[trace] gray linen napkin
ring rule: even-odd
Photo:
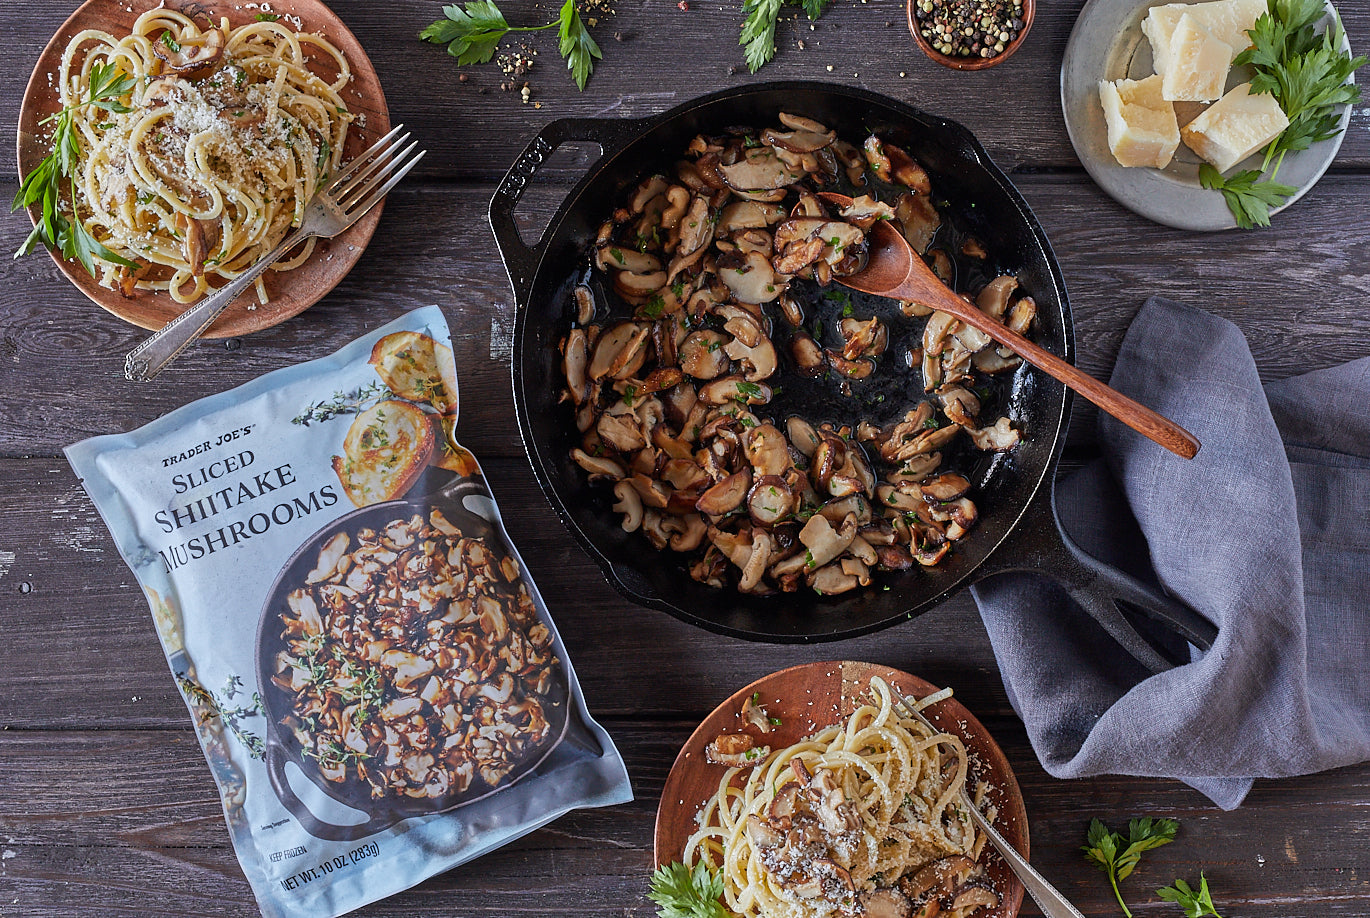
[[[1370,759],[1370,358],[1263,386],[1242,332],[1225,320],[1162,298],[1151,298],[1135,319],[1123,343],[1111,384],[1191,430],[1204,445],[1195,461],[1180,460],[1108,417],[1099,422],[1105,459],[1060,482],[1056,502],[1067,529],[1090,554],[1167,588],[1220,627],[1214,648],[1185,665],[1155,676],[1140,667],[1043,575],[1001,574],[974,589],[1009,695],[1046,770],[1060,779],[1109,773],[1179,778],[1228,810],[1240,805],[1256,777],[1283,777],[1310,773]]]

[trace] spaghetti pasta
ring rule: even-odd
[[[910,883],[925,868],[954,858],[963,870],[977,860],[985,840],[959,802],[969,774],[967,751],[959,736],[933,732],[918,720],[896,713],[890,688],[878,677],[870,678],[870,701],[857,708],[843,723],[826,727],[794,745],[768,753],[753,766],[729,768],[697,816],[699,827],[685,843],[683,862],[691,866],[703,860],[723,878],[725,906],[744,918],[818,918],[875,914],[874,900],[883,899],[909,915],[919,892]],[[962,897],[963,907],[944,907],[939,914],[959,918],[998,898],[985,889],[982,895]]]
[[[165,290],[177,303],[191,303],[236,276],[274,248],[301,221],[308,201],[339,165],[352,118],[341,93],[353,76],[343,53],[320,35],[295,32],[282,21],[265,18],[233,28],[225,17],[216,26],[161,7],[139,15],[129,34],[120,38],[101,30],[85,30],[72,37],[61,59],[59,97],[63,108],[80,103],[95,66],[112,64],[135,81],[123,113],[82,105],[71,112],[81,152],[73,183],[73,209],[89,233],[113,251],[140,264],[138,271],[100,262],[100,283],[132,296],[139,290]],[[275,271],[288,271],[306,262],[314,248],[312,239],[275,265]],[[267,289],[258,279],[258,300],[267,302]]]

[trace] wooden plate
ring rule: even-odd
[[[231,337],[271,327],[305,310],[335,287],[359,259],[380,220],[380,204],[345,233],[332,240],[317,240],[311,260],[290,272],[265,274],[269,301],[262,306],[251,288],[237,299],[210,328],[205,337]],[[86,0],[52,37],[36,64],[22,102],[18,128],[18,164],[21,177],[35,167],[50,150],[48,131],[37,124],[59,108],[56,80],[49,84],[49,75],[59,72],[61,56],[71,38],[83,29],[101,29],[115,35],[127,34],[138,15],[159,5],[158,0]],[[354,35],[321,0],[271,0],[271,11],[289,19],[298,32],[319,32],[343,52],[351,67],[353,79],[342,91],[349,110],[360,117],[349,129],[344,162],[366,149],[390,129],[388,108],[374,68]],[[148,330],[159,329],[186,308],[164,293],[143,291],[131,299],[101,286],[79,264],[53,256],[61,271],[92,301],[122,319]],[[225,15],[234,27],[253,21],[256,12],[240,2],[168,0],[166,7],[194,17],[206,13],[216,21]],[[35,221],[40,210],[34,205],[29,214]]]
[[[695,814],[717,789],[723,769],[705,762],[704,749],[720,732],[744,732],[740,712],[744,699],[758,691],[769,714],[783,722],[764,738],[773,749],[791,745],[821,728],[842,721],[860,705],[871,676],[878,676],[909,698],[922,698],[938,689],[932,684],[896,669],[864,662],[841,661],[805,664],[771,674],[734,693],[703,721],[680,751],[665,784],[656,819],[654,846],[655,864],[660,865],[680,860],[687,840],[696,828]],[[1004,754],[977,719],[953,698],[928,708],[924,713],[938,726],[963,738],[978,774],[992,785],[988,796],[999,811],[994,826],[1025,858],[1029,853],[1028,825],[1020,788]],[[1021,905],[1025,890],[1006,863],[988,846],[980,858],[1002,900],[993,911],[977,913],[977,918],[1015,918]]]

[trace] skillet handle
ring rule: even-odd
[[[315,837],[331,841],[351,841],[371,835],[383,830],[396,821],[393,817],[372,816],[366,823],[342,826],[326,822],[315,816],[299,798],[290,786],[285,773],[285,766],[288,760],[287,752],[277,741],[270,741],[266,753],[266,764],[270,783],[282,805],[299,821],[306,832]]]
[[[1095,559],[1073,541],[1059,521],[1050,489],[1033,501],[1015,530],[1038,534],[1040,538],[1020,540],[1020,546],[1004,545],[992,555],[986,573],[1029,572],[1049,575],[1136,660],[1156,674],[1190,661],[1174,657],[1139,631],[1123,612],[1120,601],[1146,615],[1151,621],[1204,651],[1210,649],[1217,635],[1217,627],[1188,606],[1129,575]]]
[[[554,121],[544,127],[517,158],[499,184],[491,200],[488,216],[495,239],[518,302],[525,302],[530,292],[535,270],[544,253],[545,235],[531,246],[525,244],[515,223],[514,212],[519,200],[540,167],[559,146],[570,141],[591,141],[601,146],[600,160],[615,156],[627,142],[641,133],[645,122],[634,119],[587,119],[573,118]]]

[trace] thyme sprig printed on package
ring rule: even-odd
[[[350,391],[339,391],[329,399],[318,401],[308,406],[296,417],[292,419],[292,423],[306,427],[315,422],[325,422],[339,416],[359,414],[378,403],[396,397],[391,389],[382,382],[377,381]]]
[[[200,723],[204,724],[217,718],[230,731],[252,758],[261,759],[265,754],[265,743],[261,737],[243,727],[242,722],[245,718],[265,716],[261,696],[254,691],[248,704],[227,705],[242,694],[243,683],[241,677],[234,675],[228,677],[222,691],[223,701],[215,693],[187,675],[179,673],[175,676],[183,692],[199,710]]]

